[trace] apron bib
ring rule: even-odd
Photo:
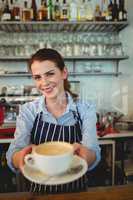
[[[62,141],[71,143],[71,144],[75,142],[80,143],[82,139],[81,129],[82,123],[78,110],[77,113],[73,112],[74,117],[76,120],[75,124],[73,125],[68,126],[60,125],[43,121],[42,118],[42,112],[41,112],[36,116],[31,133],[31,143],[37,145],[41,143],[47,142],[50,141]],[[54,185],[53,186],[37,184],[32,182],[30,185],[30,191],[39,194],[45,193],[49,194],[58,193],[73,192],[85,190],[87,186],[87,177],[85,174],[84,176],[75,181],[66,184]]]

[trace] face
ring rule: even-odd
[[[55,63],[51,61],[47,60],[43,61],[34,61],[31,66],[32,75],[35,82],[37,88],[47,99],[52,98],[56,98],[61,95],[64,91],[64,79],[68,78],[67,77],[67,70],[65,67],[63,71],[62,71],[58,68],[57,68]]]

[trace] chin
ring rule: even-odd
[[[42,93],[43,95],[44,96],[49,99],[53,99],[57,98],[58,95],[53,93]]]

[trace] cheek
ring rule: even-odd
[[[40,86],[40,83],[39,82],[35,82],[36,89],[37,88],[41,87]]]

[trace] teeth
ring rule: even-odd
[[[51,91],[53,88],[54,87],[51,87],[47,88],[42,88],[42,90],[48,92],[46,91]]]

